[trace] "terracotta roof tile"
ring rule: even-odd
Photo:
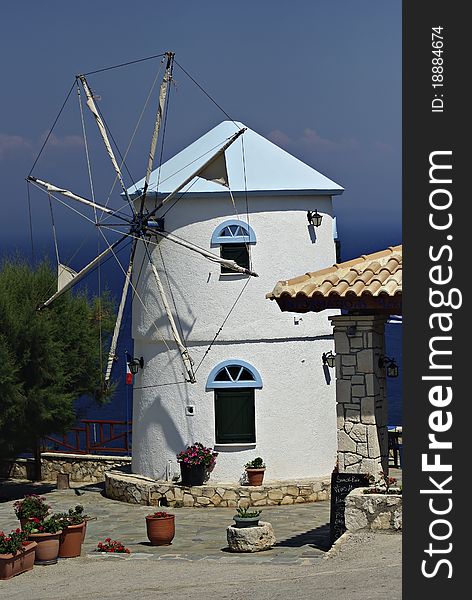
[[[265,297],[276,300],[286,293],[293,298],[299,295],[308,297],[321,296],[326,298],[330,296],[338,296],[342,297],[351,296],[396,296],[402,294],[402,246],[400,245],[368,255],[364,255],[359,258],[334,265],[316,272],[310,272],[292,279],[278,282],[273,291]]]

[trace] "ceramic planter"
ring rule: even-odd
[[[23,549],[15,554],[0,554],[0,580],[4,580],[9,579],[24,572],[32,570],[34,566],[36,542],[28,542],[23,547]]]
[[[56,564],[59,551],[60,538],[62,530],[54,533],[33,533],[29,534],[28,539],[37,543],[35,551],[36,553],[34,564],[39,565],[47,565]]]
[[[204,481],[206,469],[204,464],[190,465],[182,462],[178,464],[180,464],[181,474],[181,485],[189,487],[202,485]]]
[[[71,558],[80,556],[81,553],[85,522],[80,523],[82,524],[73,525],[69,525],[63,529],[60,539],[58,558]]]
[[[253,486],[258,486],[262,485],[263,480],[265,471],[265,468],[246,468],[246,471],[248,479],[248,485]]]
[[[155,518],[146,516],[146,521],[147,535],[151,545],[155,546],[170,545],[175,535],[175,515],[168,515],[167,517]]]
[[[259,516],[255,517],[239,517],[238,515],[234,515],[233,518],[235,522],[235,527],[237,528],[241,528],[254,527],[258,526],[260,517]]]

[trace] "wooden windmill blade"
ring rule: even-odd
[[[29,175],[27,181],[46,190],[47,192],[52,194],[57,193],[80,203],[111,215],[125,222],[129,221],[116,211],[105,206],[85,198],[66,189],[58,187],[51,183]]]
[[[147,232],[166,239],[176,244],[184,247],[200,255],[209,260],[220,264],[232,270],[236,273],[246,274],[254,277],[258,277],[258,273],[239,265],[235,261],[228,259],[224,259],[217,255],[188,241],[174,235],[166,231],[156,228],[148,227]]]
[[[134,214],[137,212],[128,194],[123,178],[120,166],[119,166],[109,140],[105,124],[96,106],[93,94],[84,75],[79,75],[78,78],[82,83],[87,99],[87,105],[93,115],[106,150],[117,176],[124,194],[131,209]]]
[[[57,292],[39,306],[38,311],[48,306],[67,291],[73,287],[78,283],[110,253],[128,237],[124,234],[120,239],[116,241],[98,255],[77,273],[70,278]]]

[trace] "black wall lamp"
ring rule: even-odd
[[[138,373],[139,369],[144,367],[144,361],[143,357],[139,357],[141,358],[129,358],[128,363],[129,368],[132,374],[135,375]]]
[[[322,215],[318,213],[317,209],[314,210],[316,211],[308,211],[307,214],[307,221],[315,227],[319,227],[321,224],[323,216]]]
[[[395,358],[390,358],[384,355],[379,356],[378,364],[379,368],[386,368],[386,372],[387,376],[393,378],[398,377],[399,372],[399,368],[394,359]]]
[[[333,354],[331,350],[327,353],[323,353],[322,356],[323,365],[326,365],[331,368],[335,367],[335,363],[336,355]]]

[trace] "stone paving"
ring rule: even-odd
[[[86,513],[95,518],[88,522],[87,534],[80,560],[111,560],[220,561],[225,563],[252,564],[268,563],[283,564],[311,564],[323,558],[329,548],[329,519],[330,505],[329,501],[297,505],[263,507],[261,517],[272,524],[278,542],[272,549],[250,554],[232,553],[227,549],[226,528],[233,523],[234,508],[174,508],[167,511],[176,514],[176,534],[172,544],[165,547],[152,547],[147,540],[144,516],[154,510],[148,506],[126,504],[105,498],[100,485],[77,486],[69,490],[56,490],[54,485],[35,484],[14,482],[0,482],[0,529],[7,531],[19,525],[13,510],[13,500],[1,501],[7,498],[20,498],[26,493],[36,493],[45,494],[54,511],[63,511],[77,504],[83,504]],[[121,541],[131,550],[131,555],[103,555],[94,552],[97,542],[102,541],[107,537]]]

